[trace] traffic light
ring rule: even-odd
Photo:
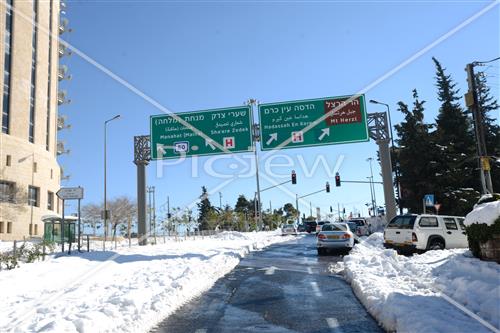
[[[336,187],[340,187],[341,186],[341,182],[339,173],[337,172],[335,176],[335,179]]]
[[[329,193],[330,191],[330,186],[329,182],[326,182],[326,192]]]
[[[291,180],[292,184],[296,184],[297,182],[296,174],[294,170],[292,170],[291,176]]]

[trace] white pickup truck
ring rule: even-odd
[[[437,215],[408,215],[395,216],[386,227],[384,233],[384,246],[387,248],[394,248],[398,250],[408,251],[419,251],[455,248],[468,248],[468,243],[463,222],[464,217]]]

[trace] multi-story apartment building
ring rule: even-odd
[[[57,161],[58,149],[57,135],[58,127],[58,92],[59,48],[58,35],[61,28],[59,20],[60,8],[60,0],[22,0],[0,0],[0,62],[2,70],[0,77],[0,83],[3,87],[3,94],[0,94],[1,120],[0,145],[0,240],[10,240],[42,236],[44,226],[41,218],[45,215],[59,215],[62,208],[56,194],[60,186],[61,170]]]

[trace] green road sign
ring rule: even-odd
[[[263,104],[259,105],[259,111],[261,142],[261,150],[267,150],[286,148],[298,148],[312,146],[359,142],[365,142],[369,140],[367,123],[366,108],[364,95],[359,95],[356,99],[349,100],[354,96],[344,96],[307,100]]]
[[[166,114],[150,116],[151,150],[151,160],[178,158],[184,156],[199,156],[228,153],[246,152],[252,150],[252,118],[250,106],[243,106],[231,108],[216,109],[192,112],[178,113],[174,114],[188,124],[184,124],[172,115]]]

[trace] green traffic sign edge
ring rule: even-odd
[[[154,149],[152,147],[152,122],[153,118],[157,118],[166,116],[170,116],[172,114],[188,114],[208,112],[219,111],[226,111],[238,109],[247,108],[249,112],[249,122],[251,127],[253,127],[253,119],[252,108],[249,106],[242,106],[238,107],[232,107],[212,109],[193,111],[180,112],[176,113],[173,112],[165,114],[155,115],[150,115],[150,135],[149,133],[151,149]],[[193,155],[175,156],[159,158],[153,158],[152,150],[151,150],[150,157],[151,161],[185,158],[199,157],[225,154],[229,155],[239,153],[251,152],[254,150],[245,150],[231,151],[231,153],[218,152],[199,154]],[[253,137],[253,128],[250,128],[250,141],[252,148],[255,144]]]
[[[260,110],[261,106],[264,107],[271,105],[277,105],[297,103],[301,102],[320,101],[330,99],[334,99],[347,98],[351,97],[356,96],[362,97],[364,109],[363,107],[365,121],[367,121],[366,103],[364,94],[353,95],[346,95],[330,97],[319,98],[299,100],[286,101],[273,103],[266,103],[258,105],[258,111],[259,127],[262,123],[261,118],[261,114]],[[365,133],[366,135],[366,139],[346,141],[335,143],[325,143],[311,144],[296,146],[289,146],[288,144],[282,147],[278,148],[274,147],[268,148],[264,148],[262,144],[263,140],[262,135],[263,131],[260,129],[260,143],[261,151],[266,151],[288,149],[294,149],[310,147],[322,146],[353,143],[368,142],[370,138],[369,137],[369,130],[367,124]]]

